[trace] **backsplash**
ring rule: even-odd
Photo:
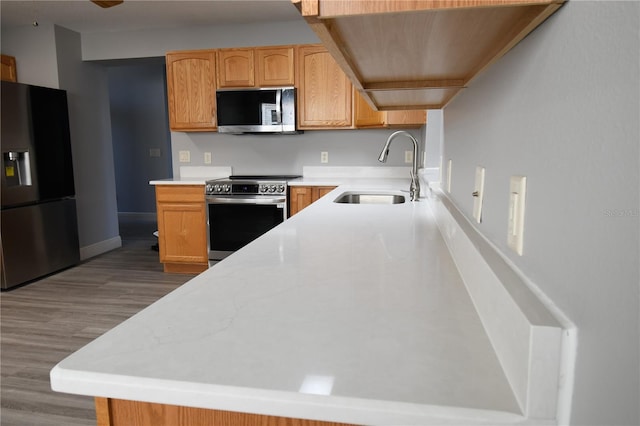
[[[229,135],[214,133],[187,133],[175,132],[171,133],[173,175],[178,178],[180,166],[231,166],[236,174],[271,174],[275,173],[302,174],[303,166],[364,166],[368,167],[411,166],[405,162],[405,152],[412,149],[410,141],[396,140],[391,147],[388,162],[384,164],[378,162],[377,158],[387,138],[396,129],[376,129],[374,130],[342,130],[310,131],[297,135]],[[424,150],[425,126],[421,128],[408,130],[419,140],[421,154]],[[189,151],[190,163],[181,163],[179,160],[179,151]],[[328,163],[321,163],[321,152],[328,152]],[[205,153],[211,153],[211,164],[204,164]],[[422,157],[418,161],[422,165]]]

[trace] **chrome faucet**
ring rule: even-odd
[[[390,135],[386,142],[378,159],[382,163],[386,162],[391,141],[397,136],[402,135],[409,137],[413,143],[413,166],[410,175],[411,175],[410,194],[411,201],[418,201],[420,193],[420,186],[418,176],[418,142],[411,134],[406,131],[397,131]]]

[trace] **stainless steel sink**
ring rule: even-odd
[[[351,204],[396,204],[405,203],[405,196],[400,194],[377,192],[345,192],[333,201],[336,203]]]

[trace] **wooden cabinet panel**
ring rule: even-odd
[[[199,51],[169,52],[166,56],[167,82],[170,126],[171,130],[184,131],[208,131],[216,129],[215,115],[215,51],[211,50]]]
[[[290,86],[295,84],[294,63],[294,46],[272,46],[271,47],[257,48],[223,49],[219,50],[217,55],[218,61],[218,86],[222,88],[243,87],[261,87]]]
[[[385,0],[359,1],[315,0],[293,0],[310,27],[331,53],[358,89],[368,88],[366,94],[380,108],[441,109],[477,76],[511,49],[560,7],[565,0],[453,0],[431,1]]]
[[[385,119],[385,113],[381,111],[374,111],[357,91],[354,90],[354,98],[355,116],[354,123],[356,128],[371,128],[384,127]]]
[[[206,232],[206,214],[204,196],[204,185],[157,185],[156,190],[158,225],[158,236],[160,260],[164,265],[166,272],[201,272],[207,268],[208,262]]]
[[[289,216],[292,216],[319,199],[337,187],[334,186],[291,186],[289,189]]]
[[[206,426],[230,426],[234,425],[257,426],[350,426],[343,423],[339,423],[274,416],[217,410],[135,401],[101,398],[95,398],[97,426]]]
[[[389,127],[398,128],[402,127],[407,128],[415,127],[420,127],[426,123],[426,110],[414,110],[374,111],[359,93],[354,90],[354,94],[355,116],[354,120],[356,128],[378,128]]]
[[[15,58],[11,56],[5,55],[0,55],[1,80],[13,82],[17,82],[17,70]]]
[[[256,61],[256,83],[258,87],[277,86],[289,86],[294,85],[295,81],[294,66],[294,49],[292,45],[288,47],[260,48],[255,49]]]
[[[312,203],[312,191],[311,187],[295,186],[289,187],[289,218],[304,208]]]
[[[302,45],[297,47],[297,76],[296,80],[298,88],[298,127],[301,129],[352,128],[352,85],[344,73],[322,45]]]
[[[249,48],[245,49],[222,49],[218,51],[218,85],[220,88],[235,87],[255,87],[254,54],[254,50]]]
[[[324,186],[322,187],[312,187],[312,202],[314,202],[321,198],[336,188],[335,186],[330,186],[328,187]]]
[[[425,124],[427,119],[427,115],[426,110],[399,110],[397,111],[386,111],[385,125],[388,127],[419,127]]]

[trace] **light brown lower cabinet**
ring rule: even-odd
[[[161,404],[105,398],[95,398],[97,426],[240,426],[351,426],[344,423],[329,422],[244,413]]]
[[[156,185],[156,193],[158,228],[158,237],[160,260],[163,264],[165,272],[182,273],[200,273],[208,268],[206,217],[204,190],[204,185]]]
[[[289,217],[297,213],[337,187],[333,186],[291,186],[289,189]]]

